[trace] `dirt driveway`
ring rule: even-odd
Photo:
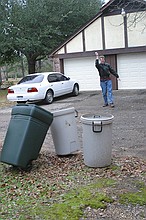
[[[123,156],[127,155],[130,156],[134,156],[146,159],[146,90],[120,90],[118,91],[114,91],[115,105],[114,110],[109,107],[103,108],[102,106],[103,102],[100,91],[81,92],[78,97],[72,97],[70,96],[61,98],[56,100],[50,105],[39,105],[49,111],[50,111],[68,108],[69,107],[74,107],[78,111],[77,124],[78,134],[80,145],[82,150],[82,124],[80,119],[81,115],[89,113],[97,115],[107,114],[111,114],[114,116],[112,145],[113,149],[113,155],[119,156]],[[12,106],[10,107],[0,108],[0,147],[2,147],[6,133],[9,123]],[[43,145],[41,151],[55,152],[54,143],[53,145],[52,137],[50,129],[47,134]]]

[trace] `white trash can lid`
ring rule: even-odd
[[[93,122],[96,123],[97,126],[99,124],[100,125],[102,121],[103,126],[104,124],[108,124],[112,123],[114,116],[109,114],[110,115],[97,115],[87,114],[82,116],[81,115],[81,120],[83,124],[92,124]]]
[[[76,112],[75,111],[75,108],[74,107],[70,107],[70,108],[58,110],[52,112],[54,117],[65,115],[72,113]]]

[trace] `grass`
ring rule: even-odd
[[[2,101],[6,101],[7,89],[4,89],[0,90],[0,103]]]
[[[15,103],[11,102],[8,101],[6,95],[7,97],[7,89],[0,89],[0,108],[11,106],[15,105],[13,104]]]
[[[119,198],[120,203],[124,204],[128,204],[130,203],[134,205],[138,204],[144,206],[142,205],[146,205],[146,187],[144,183],[142,182],[138,182],[140,183],[136,184],[138,188],[138,191],[136,192],[129,192],[119,195],[120,199]]]
[[[2,102],[6,104],[8,103],[6,96],[7,96],[7,88],[10,86],[17,84],[17,83],[19,80],[20,79],[14,80],[16,79],[11,79],[10,77],[9,81],[5,81],[1,86],[0,93],[0,105]]]
[[[7,89],[3,89],[1,90],[0,91],[0,107],[4,107],[8,105],[9,103],[6,97],[7,95]]]

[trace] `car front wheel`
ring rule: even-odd
[[[75,96],[77,96],[79,93],[79,85],[77,84],[75,84],[73,88],[72,94]]]
[[[53,92],[50,90],[49,89],[46,93],[46,95],[44,101],[46,104],[51,104],[53,101]]]

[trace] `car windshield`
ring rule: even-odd
[[[19,84],[23,84],[21,83],[25,84],[24,83],[26,84],[33,83],[39,83],[43,81],[44,77],[43,75],[35,75],[31,74],[30,76],[27,76],[22,79],[17,83]]]

